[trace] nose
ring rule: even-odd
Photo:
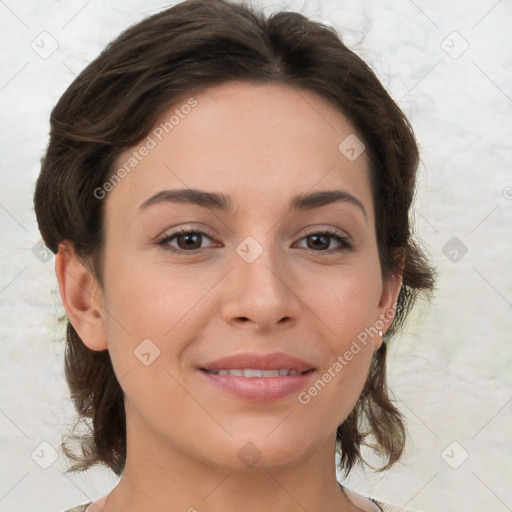
[[[260,331],[266,331],[277,328],[287,328],[297,323],[301,308],[300,300],[293,288],[292,277],[290,271],[286,271],[276,258],[271,258],[269,250],[265,250],[254,262],[248,263],[235,253],[233,260],[233,269],[228,273],[223,292],[222,314],[225,321],[235,326]]]

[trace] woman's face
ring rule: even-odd
[[[145,452],[179,454],[212,464],[233,468],[292,465],[318,452],[332,456],[336,430],[353,408],[365,382],[373,353],[382,343],[375,331],[388,328],[399,284],[382,280],[378,254],[368,161],[349,121],[336,109],[316,94],[282,85],[253,85],[233,81],[187,98],[164,113],[149,138],[120,157],[117,168],[131,169],[105,198],[106,239],[103,288],[98,295],[106,338],[116,374],[125,393],[129,443],[144,443]]]

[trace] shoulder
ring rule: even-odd
[[[395,505],[391,505],[372,498],[371,497],[371,501],[377,505],[382,511],[383,512],[417,512],[410,509],[406,509]]]
[[[374,498],[365,496],[353,491],[346,488],[342,487],[345,493],[353,504],[357,507],[362,510],[369,510],[383,512],[418,512],[408,509],[398,506],[386,503]]]
[[[85,512],[86,508],[92,503],[90,502],[85,504],[76,506],[70,509],[68,509],[64,512]]]

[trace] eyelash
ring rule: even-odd
[[[179,254],[186,254],[193,255],[199,253],[208,248],[188,250],[178,249],[169,245],[169,242],[181,235],[193,234],[206,237],[212,240],[212,237],[203,231],[183,228],[180,229],[168,235],[157,242],[157,245],[168,251]],[[313,249],[306,249],[307,251],[318,254],[319,253],[325,253],[329,254],[335,252],[348,251],[353,250],[352,244],[348,241],[348,237],[340,236],[338,232],[331,228],[326,228],[320,231],[314,231],[303,236],[300,240],[319,235],[325,235],[336,240],[341,246],[337,249],[330,249],[317,251]]]

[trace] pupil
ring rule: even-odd
[[[199,248],[200,244],[200,236],[202,235],[194,234],[186,234],[180,236],[180,242],[185,241],[184,245],[180,243],[179,246],[183,245],[187,248]],[[192,244],[188,243],[192,241]]]
[[[308,244],[309,248],[328,248],[329,244],[329,242],[328,237],[327,237],[323,235],[313,235],[308,239],[310,240],[314,240],[314,242],[310,244],[308,241]]]

